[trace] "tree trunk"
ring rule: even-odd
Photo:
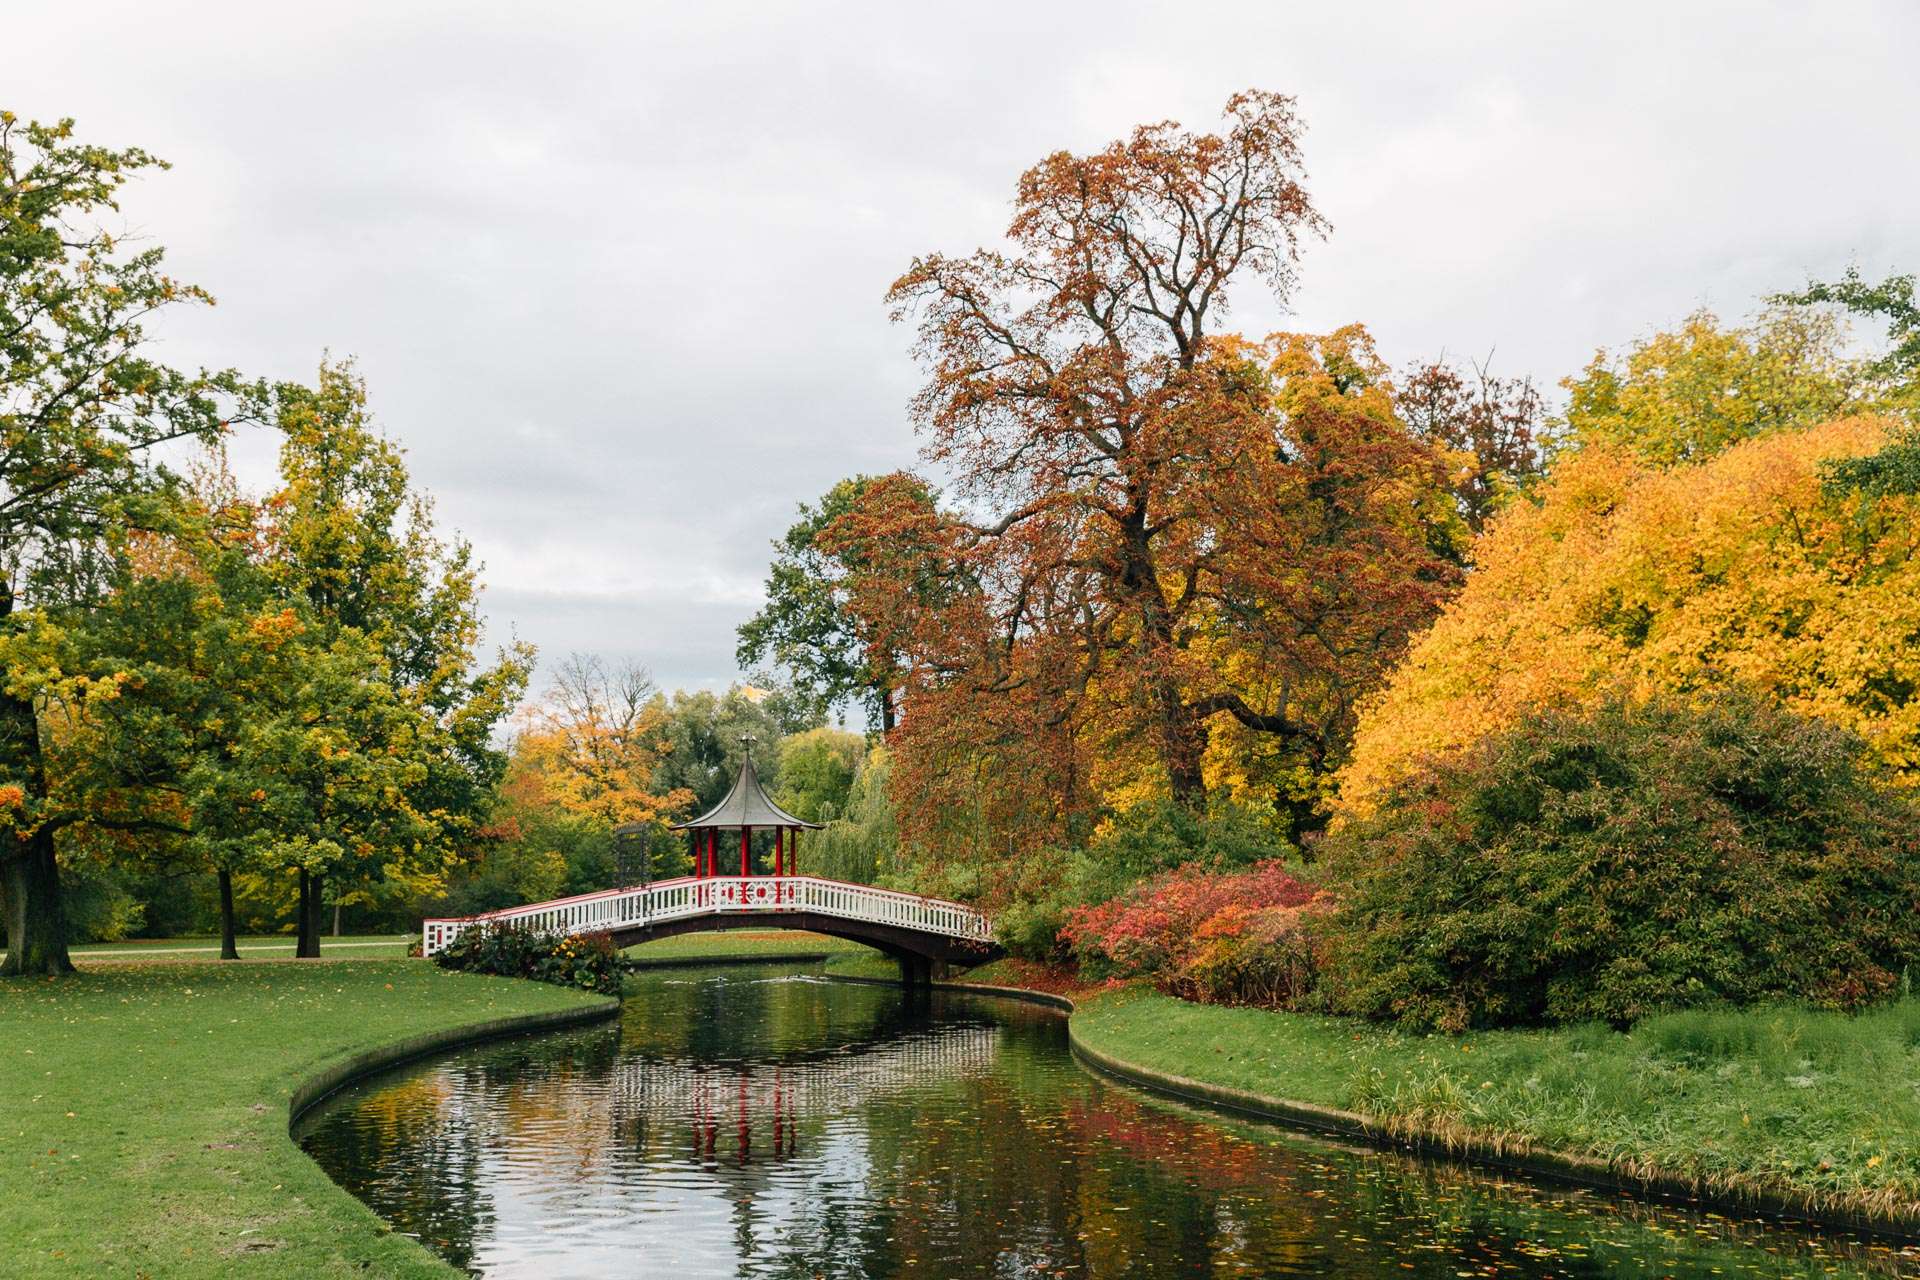
[[[41,827],[25,841],[6,840],[11,847],[0,854],[0,883],[4,883],[8,949],[0,974],[33,976],[66,974],[74,971],[67,952],[66,928],[53,833]],[[31,699],[17,698],[0,687],[0,779],[22,786],[31,805],[45,803],[46,784],[37,713]],[[11,582],[0,576],[0,621],[11,617],[15,605]]]
[[[1184,808],[1197,809],[1205,806],[1206,792],[1202,763],[1206,740],[1205,722],[1185,702],[1174,665],[1180,649],[1175,640],[1175,623],[1162,592],[1149,535],[1145,499],[1137,495],[1124,526],[1126,561],[1120,580],[1138,604],[1145,660],[1156,668],[1146,672],[1152,708],[1158,723],[1154,726],[1173,799]]]
[[[42,830],[20,846],[0,868],[0,880],[4,881],[7,916],[7,950],[5,962],[0,964],[0,976],[53,976],[74,972],[67,950],[65,922],[52,834]]]
[[[334,938],[339,938],[342,933],[342,904],[337,900],[333,909],[332,929],[331,933]]]
[[[235,960],[239,958],[237,950],[234,916],[232,878],[230,870],[221,867],[217,872],[221,929],[221,960]]]
[[[1181,702],[1177,689],[1168,689],[1163,697],[1167,722],[1163,727],[1163,751],[1167,764],[1171,792],[1175,802],[1187,809],[1197,810],[1205,806],[1206,789],[1202,763],[1204,734]]]
[[[324,877],[302,869],[299,874],[300,880],[296,954],[296,958],[320,958],[320,930]]]

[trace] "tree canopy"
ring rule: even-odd
[[[13,645],[52,615],[79,607],[103,590],[111,569],[113,534],[150,524],[170,477],[154,463],[155,449],[170,442],[215,439],[233,416],[260,411],[265,394],[234,373],[180,372],[151,358],[145,328],[155,314],[174,305],[210,305],[211,296],[164,273],[160,248],[132,248],[104,225],[126,181],[163,163],[139,148],[116,150],[78,141],[70,120],[43,126],[0,111],[0,644]],[[9,659],[6,688],[0,690],[0,795],[9,799],[0,818],[11,838],[0,843],[0,893],[7,909],[7,972],[56,973],[69,969],[40,721],[20,663]]]
[[[1701,463],[1661,468],[1620,448],[1595,446],[1559,460],[1535,504],[1517,504],[1494,522],[1464,591],[1417,644],[1364,717],[1340,786],[1343,804],[1362,807],[1427,757],[1451,752],[1508,725],[1531,707],[1592,703],[1615,694],[1710,698],[1730,680],[1764,690],[1798,713],[1817,716],[1861,735],[1884,763],[1909,781],[1920,777],[1920,655],[1910,638],[1920,632],[1920,498],[1836,492],[1821,483],[1824,469],[1875,452],[1896,428],[1885,419],[1856,418],[1747,441]]]

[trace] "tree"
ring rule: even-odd
[[[1546,402],[1529,378],[1502,378],[1491,374],[1487,364],[1476,364],[1464,373],[1455,363],[1442,359],[1409,367],[1396,387],[1395,408],[1416,436],[1474,461],[1455,473],[1453,489],[1461,516],[1476,536],[1494,512],[1509,496],[1526,488],[1543,470],[1542,435],[1547,416]]]
[[[1839,282],[1810,282],[1804,290],[1774,296],[1770,301],[1779,306],[1836,306],[1854,315],[1882,320],[1888,327],[1888,349],[1872,359],[1868,367],[1871,375],[1898,384],[1909,400],[1920,391],[1920,305],[1915,299],[1916,281],[1914,274],[1891,274],[1879,284],[1871,284],[1861,277],[1857,266],[1850,267]]]
[[[392,813],[365,810],[366,836],[356,843],[317,838],[297,848],[300,898],[298,954],[317,955],[320,915],[327,876],[357,868],[380,875],[356,884],[346,875],[347,892],[365,893],[382,881],[425,888],[461,840],[471,838],[492,808],[494,788],[505,769],[506,755],[493,741],[493,731],[518,702],[532,668],[532,649],[510,644],[489,667],[478,664],[478,570],[467,543],[437,536],[430,499],[413,491],[400,451],[371,427],[364,384],[348,363],[323,362],[315,387],[286,384],[278,389],[282,487],[270,500],[268,564],[283,592],[297,601],[322,642],[347,657],[363,641],[378,658],[381,681],[396,702],[389,707],[372,691],[361,691],[347,710],[363,716],[369,733],[404,729],[419,754]],[[403,810],[432,817],[432,839],[414,832],[405,846],[382,846],[381,839],[407,828],[391,820]],[[310,796],[306,815],[334,811],[323,795]],[[346,855],[363,844],[372,856],[353,861]],[[308,773],[314,785],[325,785],[324,774]],[[411,864],[425,879],[406,873]]]
[[[232,874],[253,867],[250,852],[258,834],[254,776],[242,763],[240,745],[295,681],[299,646],[288,646],[284,606],[258,562],[259,530],[254,507],[241,499],[218,452],[175,505],[166,531],[134,535],[118,560],[114,586],[67,637],[59,671],[39,692],[45,716],[55,727],[51,774],[70,811],[96,819],[76,825],[76,833],[91,833],[102,855],[151,867],[193,871],[210,864],[217,876],[223,959],[236,958]],[[107,688],[112,697],[88,696]]]
[[[1055,153],[1020,178],[1008,251],[918,258],[890,291],[896,317],[918,320],[918,352],[931,377],[913,403],[928,458],[952,475],[963,512],[934,519],[903,504],[906,485],[875,486],[833,533],[887,550],[903,535],[937,551],[948,594],[930,605],[902,589],[898,555],[859,570],[855,601],[872,635],[900,634],[913,657],[897,774],[909,790],[991,773],[1037,790],[1027,829],[1056,825],[1086,781],[1074,741],[1088,734],[1131,776],[1105,779],[1109,791],[1161,787],[1189,806],[1204,799],[1216,717],[1274,753],[1267,772],[1297,775],[1277,788],[1304,813],[1317,809],[1313,778],[1339,755],[1351,701],[1447,588],[1449,569],[1429,549],[1441,511],[1445,459],[1397,421],[1379,362],[1361,329],[1248,344],[1213,334],[1235,277],[1254,275],[1284,299],[1292,285],[1299,241],[1326,229],[1300,181],[1299,124],[1290,98],[1254,91],[1230,99],[1219,135],[1153,124],[1091,156]],[[919,808],[957,814],[978,808],[950,794]]]
[[[821,727],[782,738],[778,743],[778,788],[774,799],[789,812],[809,822],[825,822],[845,815],[854,777],[867,751],[862,735]]]
[[[574,654],[558,665],[543,701],[528,711],[526,725],[516,742],[517,768],[538,773],[547,801],[570,813],[592,819],[609,834],[618,825],[635,822],[662,823],[688,809],[693,797],[684,789],[655,790],[655,779],[671,742],[668,710],[645,669],[631,663],[610,667],[597,656]]]
[[[900,658],[862,630],[860,618],[849,609],[846,581],[872,554],[856,541],[840,541],[830,553],[821,540],[827,529],[852,510],[876,481],[874,477],[858,476],[838,482],[815,504],[800,504],[799,519],[774,546],[776,552],[765,587],[767,604],[738,630],[737,660],[745,670],[770,661],[792,675],[794,691],[821,716],[853,704],[863,707],[867,722],[891,733],[896,721],[895,699],[900,680]],[[930,510],[936,495],[921,486],[924,501]]]
[[[259,393],[231,373],[182,373],[147,356],[145,324],[164,307],[211,303],[207,293],[165,275],[159,247],[131,250],[100,224],[133,174],[163,164],[140,149],[112,150],[76,141],[71,121],[41,126],[0,111],[0,640],[18,641],[48,617],[80,611],[99,588],[107,533],[147,522],[150,495],[167,480],[151,460],[157,447],[172,441],[216,438],[229,419],[251,412]],[[7,835],[0,856],[8,951],[0,972],[56,974],[70,971],[42,734],[31,682],[10,659],[0,697],[0,789]]]
[[[1533,502],[1516,504],[1496,519],[1478,548],[1477,568],[1458,597],[1413,648],[1361,721],[1351,759],[1340,776],[1341,807],[1360,814],[1427,760],[1451,755],[1540,707],[1595,705],[1609,697],[1645,698],[1660,694],[1710,702],[1733,680],[1763,690],[1797,714],[1818,717],[1860,735],[1885,767],[1910,784],[1920,775],[1920,564],[1920,498],[1900,493],[1874,497],[1824,483],[1834,466],[1875,453],[1890,436],[1886,420],[1856,418],[1812,428],[1776,431],[1695,464],[1662,467],[1618,447],[1590,446],[1558,461]]]
[[[663,749],[651,779],[654,790],[664,793],[683,791],[692,795],[691,813],[700,813],[723,799],[738,775],[750,739],[757,773],[766,787],[779,787],[779,754],[780,728],[767,705],[770,699],[761,691],[737,685],[719,696],[709,691],[677,691],[664,701]]]
[[[1632,344],[1621,357],[1599,350],[1581,375],[1562,382],[1570,396],[1559,444],[1565,449],[1604,444],[1624,447],[1661,466],[1698,462],[1738,442],[1776,430],[1810,426],[1873,407],[1871,380],[1862,362],[1847,356],[1842,328],[1834,317],[1806,307],[1775,307],[1749,326],[1727,328],[1710,311],[1696,311],[1675,331],[1661,332]]]

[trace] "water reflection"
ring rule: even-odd
[[[1069,1060],[1059,1020],[1023,1006],[733,969],[651,979],[630,1001],[620,1024],[480,1047],[383,1077],[337,1097],[307,1119],[300,1139],[327,1171],[387,1219],[460,1265],[485,1276],[861,1277],[878,1276],[1522,1276],[1897,1275],[1914,1261],[1882,1246],[1718,1220],[1608,1197],[1546,1190],[1186,1111],[1089,1076]]]

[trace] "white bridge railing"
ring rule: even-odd
[[[628,929],[700,915],[812,913],[985,943],[992,942],[991,922],[984,913],[962,904],[867,886],[807,876],[681,878],[458,918],[426,920],[423,929],[423,952],[429,956],[444,948],[469,925],[502,921],[540,933],[573,934]]]

